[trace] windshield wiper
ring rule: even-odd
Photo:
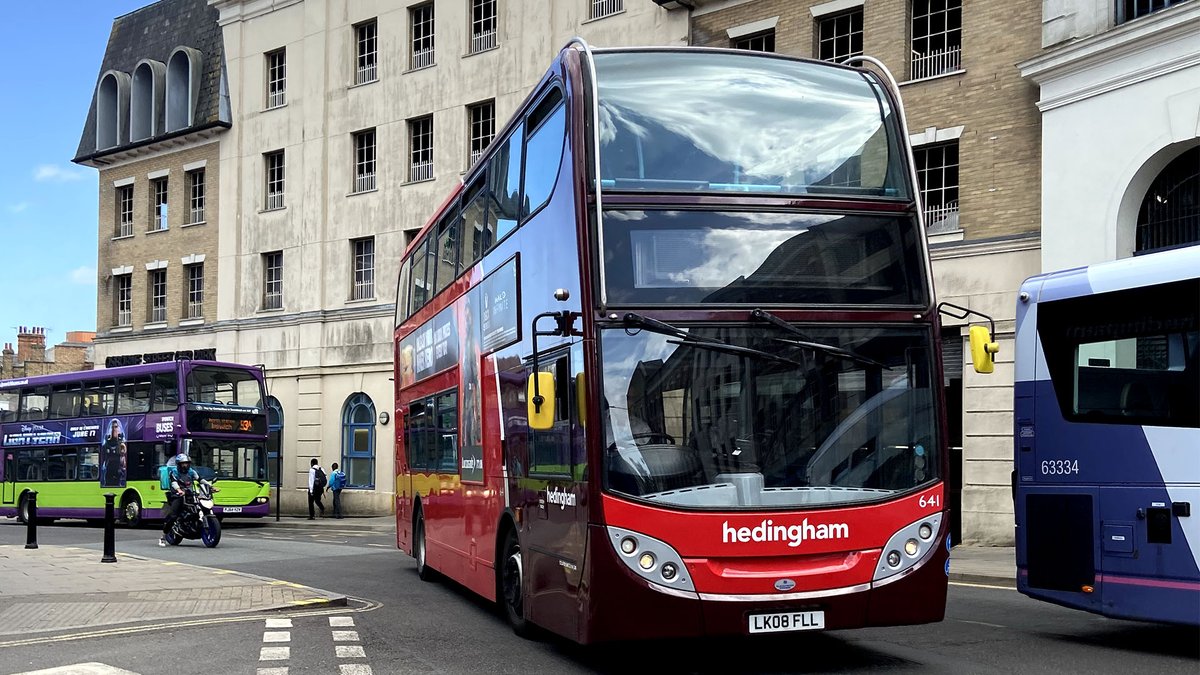
[[[625,324],[634,326],[654,332],[679,338],[678,340],[668,340],[667,343],[710,349],[738,355],[752,356],[800,367],[800,363],[791,359],[755,349],[731,344],[718,339],[705,336],[696,335],[672,325],[634,313],[626,313],[623,318]]]
[[[889,370],[893,368],[873,359],[858,354],[850,350],[832,345],[812,341],[804,332],[773,314],[760,308],[755,308],[751,314],[752,318],[767,322],[800,338],[796,340],[780,338],[775,338],[776,341],[864,364]]]
[[[725,352],[737,355],[751,356],[787,364],[797,367],[802,367],[802,364],[791,359],[755,349],[726,343],[702,341],[690,339],[666,340],[671,344],[701,348],[721,352]]]

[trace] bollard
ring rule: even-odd
[[[28,504],[27,531],[27,541],[25,547],[27,549],[38,549],[36,530],[37,512],[37,505],[36,503],[37,491],[29,491],[26,495],[26,503]]]
[[[105,493],[105,518],[104,545],[103,556],[101,560],[102,563],[116,563],[117,559],[115,556],[115,520],[114,503],[115,495],[112,493]]]

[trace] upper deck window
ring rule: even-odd
[[[244,369],[209,367],[196,367],[187,374],[187,399],[189,403],[202,403],[233,405],[262,408],[263,404],[263,392],[261,383],[252,373]]]
[[[599,122],[602,189],[614,191],[764,193],[869,196],[905,199],[911,196],[894,113],[881,88],[863,73],[849,69],[755,54],[656,51],[597,53],[595,59],[599,89]]]

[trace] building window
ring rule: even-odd
[[[918,174],[927,231],[950,231],[960,229],[958,225],[959,159],[959,149],[958,140],[949,143],[921,146],[914,148],[914,157]]]
[[[612,15],[624,11],[623,0],[590,0],[590,19],[597,19]]]
[[[347,488],[374,488],[375,438],[376,411],[372,401],[365,393],[355,393],[348,398],[343,408],[343,439],[342,448],[343,468],[347,476]]]
[[[860,7],[851,11],[818,19],[818,59],[840,63],[852,56],[857,56],[863,54],[863,9]]]
[[[374,257],[375,243],[374,236],[360,239],[351,240],[353,260],[353,276],[351,294],[351,300],[363,300],[375,298],[375,261]]]
[[[1116,23],[1120,24],[1184,2],[1187,0],[1116,0]]]
[[[912,0],[911,79],[921,79],[959,70],[961,62],[961,39],[962,17],[961,0]]]
[[[198,169],[187,173],[189,189],[189,224],[197,224],[205,221],[205,173],[204,169]]]
[[[1200,145],[1187,151],[1167,165],[1154,181],[1144,197],[1138,216],[1136,235],[1136,252],[1141,253],[1189,245],[1200,244]]]
[[[495,132],[495,110],[494,101],[488,101],[467,107],[469,111],[470,137],[469,167],[474,165],[482,155],[492,140]]]
[[[132,274],[127,274],[115,275],[115,294],[114,292],[116,327],[127,327],[132,325]]]
[[[285,164],[284,151],[282,150],[264,154],[265,176],[265,190],[266,198],[264,207],[266,210],[279,209],[285,207],[284,194],[285,184],[284,179]]]
[[[267,71],[266,90],[266,108],[270,109],[282,106],[286,103],[286,49],[281,49],[265,54]]]
[[[354,174],[355,178],[353,189],[355,193],[370,191],[376,189],[376,132],[373,128],[353,134],[354,158]]]
[[[731,46],[735,49],[769,52],[775,52],[775,32],[774,29],[738,38],[731,41]]]
[[[471,53],[477,53],[495,48],[497,44],[497,0],[471,0],[472,13],[471,18],[471,42],[470,47]]]
[[[410,142],[410,173],[409,180],[413,182],[426,180],[430,180],[434,177],[433,164],[433,120],[432,116],[421,117],[408,122]]]
[[[190,319],[203,318],[204,280],[203,263],[185,266],[185,275],[187,282],[185,301],[185,318]]]
[[[151,180],[151,216],[150,231],[168,230],[168,179],[164,177]]]
[[[134,197],[134,189],[132,185],[119,187],[116,189],[117,199],[117,218],[118,224],[116,234],[117,237],[127,237],[134,235],[133,209]]]
[[[376,81],[378,76],[377,71],[377,21],[373,19],[355,26],[356,44],[356,65],[355,84],[363,84]]]
[[[162,323],[166,321],[167,287],[167,269],[157,269],[149,271],[148,287],[149,295],[149,306],[148,323]]]
[[[263,255],[264,283],[263,309],[271,310],[283,308],[282,288],[283,274],[283,251],[270,252]]]
[[[268,438],[266,447],[268,460],[267,471],[269,482],[272,486],[279,487],[279,459],[282,446],[282,440],[284,421],[282,406],[274,396],[268,396],[266,402]]]
[[[433,65],[435,61],[434,46],[434,4],[430,2],[410,9],[411,49],[410,68],[415,70]]]

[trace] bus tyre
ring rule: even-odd
[[[506,531],[499,574],[499,589],[498,598],[503,607],[505,617],[515,633],[519,636],[527,638],[532,637],[533,627],[526,617],[523,601],[523,566],[518,536],[514,529],[510,528]]]
[[[436,571],[429,566],[427,559],[427,545],[423,515],[419,509],[414,522],[414,547],[413,552],[416,563],[418,577],[424,581],[432,581],[436,580]]]
[[[30,505],[26,494],[22,494],[20,498],[18,510],[18,521],[22,524],[26,524],[30,521],[29,514]]]
[[[122,500],[120,510],[120,520],[130,527],[136,527],[141,523],[142,517],[142,505],[139,498],[135,495],[129,495]]]

